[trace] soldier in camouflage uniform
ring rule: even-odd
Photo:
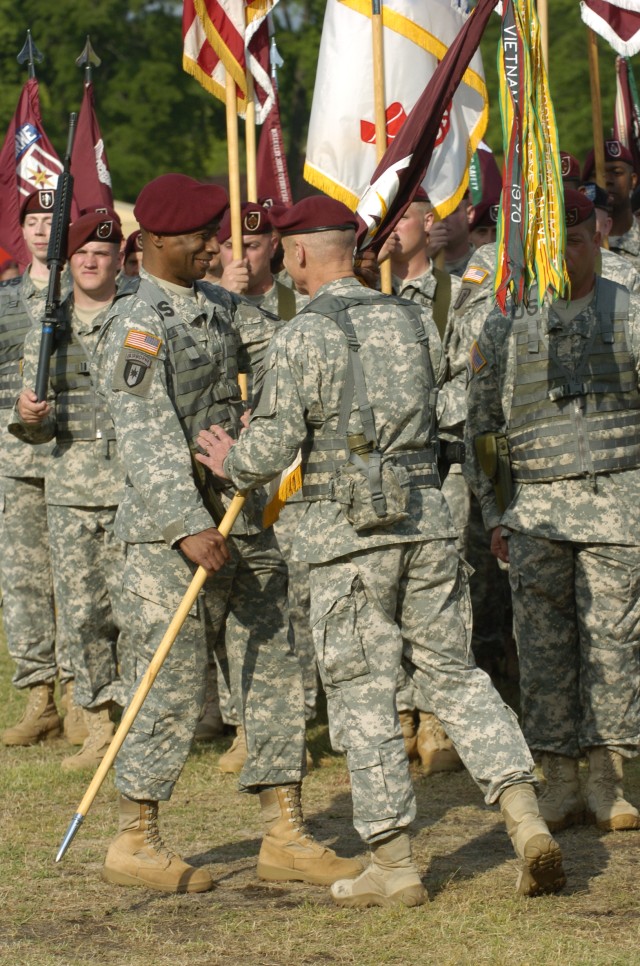
[[[186,759],[203,702],[207,661],[206,633],[216,634],[226,610],[232,692],[241,696],[248,757],[240,777],[242,789],[258,794],[266,827],[258,862],[258,874],[264,878],[330,883],[342,875],[357,875],[361,863],[339,858],[304,833],[299,800],[304,763],[304,713],[299,663],[289,641],[286,602],[286,568],[271,530],[261,529],[263,502],[258,495],[248,499],[227,545],[215,525],[231,490],[211,486],[202,467],[193,458],[198,431],[212,421],[221,421],[236,436],[240,431],[243,411],[238,384],[238,337],[232,323],[237,300],[225,290],[199,281],[205,275],[219,222],[227,203],[225,191],[174,173],[156,178],[141,191],[134,210],[143,234],[143,266],[134,292],[117,298],[102,331],[100,382],[112,415],[128,480],[116,520],[116,532],[128,543],[124,579],[131,628],[135,633],[135,677],[143,675],[198,564],[214,575],[184,624],[116,760],[116,784],[120,792],[120,831],[108,850],[103,873],[108,881],[175,892],[203,892],[214,886],[207,870],[190,867],[162,844],[157,825],[158,801],[169,799]]]
[[[637,182],[632,153],[620,141],[612,139],[604,142],[606,188],[612,202],[612,226],[609,238],[609,246],[612,251],[628,259],[637,270],[640,266],[640,227],[633,215],[631,204],[631,195]],[[592,150],[586,159],[583,171],[583,181],[589,181],[595,174],[594,155]]]
[[[7,428],[21,385],[21,364],[25,335],[44,313],[49,272],[46,262],[54,195],[49,189],[31,193],[22,207],[21,216],[24,238],[33,260],[22,276],[0,284],[0,459],[2,466],[0,480],[0,582],[4,593],[3,616],[9,652],[16,665],[13,683],[18,689],[28,689],[29,697],[23,717],[17,724],[5,730],[1,738],[6,745],[29,745],[61,733],[61,722],[53,698],[57,670],[53,594],[44,490],[44,478],[50,446],[28,447],[7,433]],[[69,681],[69,668],[61,668],[61,681]]]
[[[115,213],[93,213],[79,217],[68,230],[68,252],[73,289],[63,304],[63,322],[56,330],[47,400],[38,402],[34,391],[42,329],[32,328],[26,339],[22,392],[9,430],[21,439],[35,444],[53,439],[56,443],[48,466],[46,491],[59,637],[67,649],[75,683],[74,699],[82,709],[87,734],[80,752],[63,760],[62,769],[95,768],[103,758],[115,731],[109,715],[112,703],[124,704],[126,690],[120,679],[118,665],[129,666],[125,659],[126,633],[121,605],[121,584],[125,545],[114,535],[115,511],[123,493],[124,473],[117,455],[113,425],[103,404],[96,397],[90,373],[90,364],[100,329],[116,292],[116,278],[120,265],[121,226]]]
[[[427,307],[446,346],[449,336],[448,322],[452,300],[456,298],[460,285],[459,279],[436,267],[428,254],[429,239],[434,223],[434,213],[426,193],[421,187],[396,226],[382,251],[390,251],[393,293]],[[398,709],[407,752],[410,759],[419,758],[426,774],[458,770],[463,767],[460,758],[436,716],[421,704],[420,694],[405,672],[401,669],[397,699]],[[464,556],[467,542],[470,495],[458,464],[451,466],[442,488],[459,535],[459,548]],[[448,405],[446,416],[441,401],[446,397],[444,392],[440,394],[438,414],[441,428],[446,426],[453,438],[460,434],[464,410]],[[419,718],[417,732],[415,724],[416,710]]]
[[[488,677],[469,661],[470,618],[465,569],[455,548],[456,532],[440,489],[434,448],[436,377],[443,360],[439,338],[430,315],[411,303],[361,287],[352,271],[355,217],[344,205],[326,198],[311,198],[271,217],[283,236],[286,266],[297,286],[312,297],[306,309],[276,333],[267,354],[265,383],[248,429],[236,443],[217,425],[197,437],[206,454],[198,458],[216,474],[244,488],[257,487],[286,467],[309,435],[303,491],[310,504],[298,530],[294,554],[310,564],[311,618],[317,656],[327,699],[332,741],[347,749],[356,830],[371,847],[372,863],[356,880],[342,880],[331,887],[334,900],[341,906],[420,905],[427,898],[411,856],[408,828],[415,814],[415,800],[395,703],[397,672],[402,662],[426,701],[441,717],[488,803],[499,801],[520,863],[519,892],[530,895],[559,889],[564,882],[559,848],[538,815],[533,763],[512,712],[501,702]]]
[[[248,408],[252,406],[253,397],[258,393],[263,376],[264,357],[271,338],[282,322],[290,320],[308,299],[272,275],[271,263],[278,246],[278,239],[273,233],[268,210],[256,203],[244,203],[241,208],[242,240],[242,259],[234,259],[231,235],[231,220],[229,210],[223,218],[217,235],[221,248],[222,277],[219,284],[228,290],[244,297],[233,318],[248,358],[250,369],[248,376]],[[305,717],[309,720],[315,716],[317,696],[317,670],[309,620],[308,568],[304,564],[290,560],[291,546],[304,505],[298,492],[288,499],[273,527],[287,564],[289,613],[295,648],[301,664],[305,699]],[[246,755],[246,744],[241,725],[230,751],[219,759],[219,766],[222,771],[240,771]]]
[[[637,756],[640,730],[638,671],[640,604],[640,550],[637,525],[640,478],[640,389],[640,298],[594,273],[599,244],[592,204],[581,192],[565,191],[567,228],[566,257],[571,284],[571,303],[545,301],[540,311],[492,311],[471,351],[466,473],[480,500],[495,555],[509,562],[515,624],[520,659],[523,729],[531,748],[541,755],[547,786],[540,807],[552,829],[582,822],[584,816],[603,830],[640,828],[640,814],[623,798],[622,759]],[[498,510],[497,495],[480,465],[497,478],[510,468],[490,454],[506,436],[514,493],[498,492],[507,511]],[[585,754],[590,767],[584,793],[580,786],[578,761]]]

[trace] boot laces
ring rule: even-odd
[[[289,816],[288,821],[299,834],[301,838],[312,839],[306,828],[302,811],[301,799],[300,795],[295,792],[288,791],[286,795],[286,801],[287,805],[286,809]]]
[[[157,853],[163,855],[170,860],[177,858],[176,854],[163,842],[159,831],[157,810],[146,807],[143,820],[145,825],[144,832],[144,836],[145,844]]]

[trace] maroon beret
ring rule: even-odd
[[[141,227],[157,234],[188,234],[206,226],[219,219],[227,208],[228,200],[226,192],[218,186],[204,184],[183,174],[171,173],[160,176],[147,184],[141,191],[134,206],[134,215]]]
[[[482,227],[495,227],[498,221],[499,209],[499,199],[491,199],[482,201],[474,207],[472,219],[469,226],[469,231]]]
[[[560,160],[561,176],[563,180],[575,180],[579,182],[581,180],[579,163],[576,157],[566,152],[560,151]]]
[[[424,188],[420,185],[419,185],[412,199],[412,202],[429,202],[430,200],[428,194]]]
[[[23,201],[20,208],[20,224],[23,223],[27,214],[32,214],[45,213],[52,214],[55,201],[55,191],[52,189],[38,189],[27,196]]]
[[[584,192],[571,189],[566,189],[564,193],[565,213],[565,223],[568,228],[574,227],[584,222],[591,216],[594,211],[594,205]]]
[[[356,216],[347,206],[336,200],[323,196],[314,196],[306,198],[289,208],[273,207],[271,211],[271,221],[274,228],[283,236],[333,230],[357,230],[358,222]]]
[[[626,147],[618,140],[611,139],[604,142],[604,158],[605,162],[623,162],[633,167],[634,161],[630,150]],[[595,169],[595,157],[594,152],[592,149],[587,155],[583,169],[582,176],[583,181],[589,180]]]
[[[141,252],[142,250],[142,238],[140,230],[136,230],[127,237],[124,249],[123,257],[125,261],[132,253]]]
[[[85,244],[91,241],[100,241],[119,244],[122,240],[122,231],[119,219],[107,216],[103,212],[95,211],[82,215],[69,226],[67,254],[69,258],[74,254]]]
[[[272,233],[272,227],[269,210],[258,203],[246,202],[241,205],[241,219],[242,235],[255,235],[268,234]],[[219,242],[223,243],[231,237],[231,216],[230,209],[227,209],[221,221],[217,236]]]

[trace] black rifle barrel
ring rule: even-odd
[[[71,213],[74,180],[70,170],[77,118],[77,113],[70,113],[67,147],[64,158],[63,170],[58,181],[47,255],[47,263],[49,270],[49,279],[45,313],[42,323],[42,332],[35,390],[38,402],[46,400],[49,378],[50,359],[54,348],[55,332],[59,319],[61,298],[60,289],[61,276],[67,257],[67,237]]]

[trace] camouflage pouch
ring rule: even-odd
[[[405,467],[389,461],[383,462],[381,471],[383,507],[378,503],[378,510],[372,498],[366,460],[359,460],[360,466],[355,462],[346,463],[338,469],[334,482],[334,498],[340,505],[341,509],[349,523],[360,533],[380,527],[389,527],[407,518],[410,490],[408,473]],[[382,516],[378,511],[383,510]]]

